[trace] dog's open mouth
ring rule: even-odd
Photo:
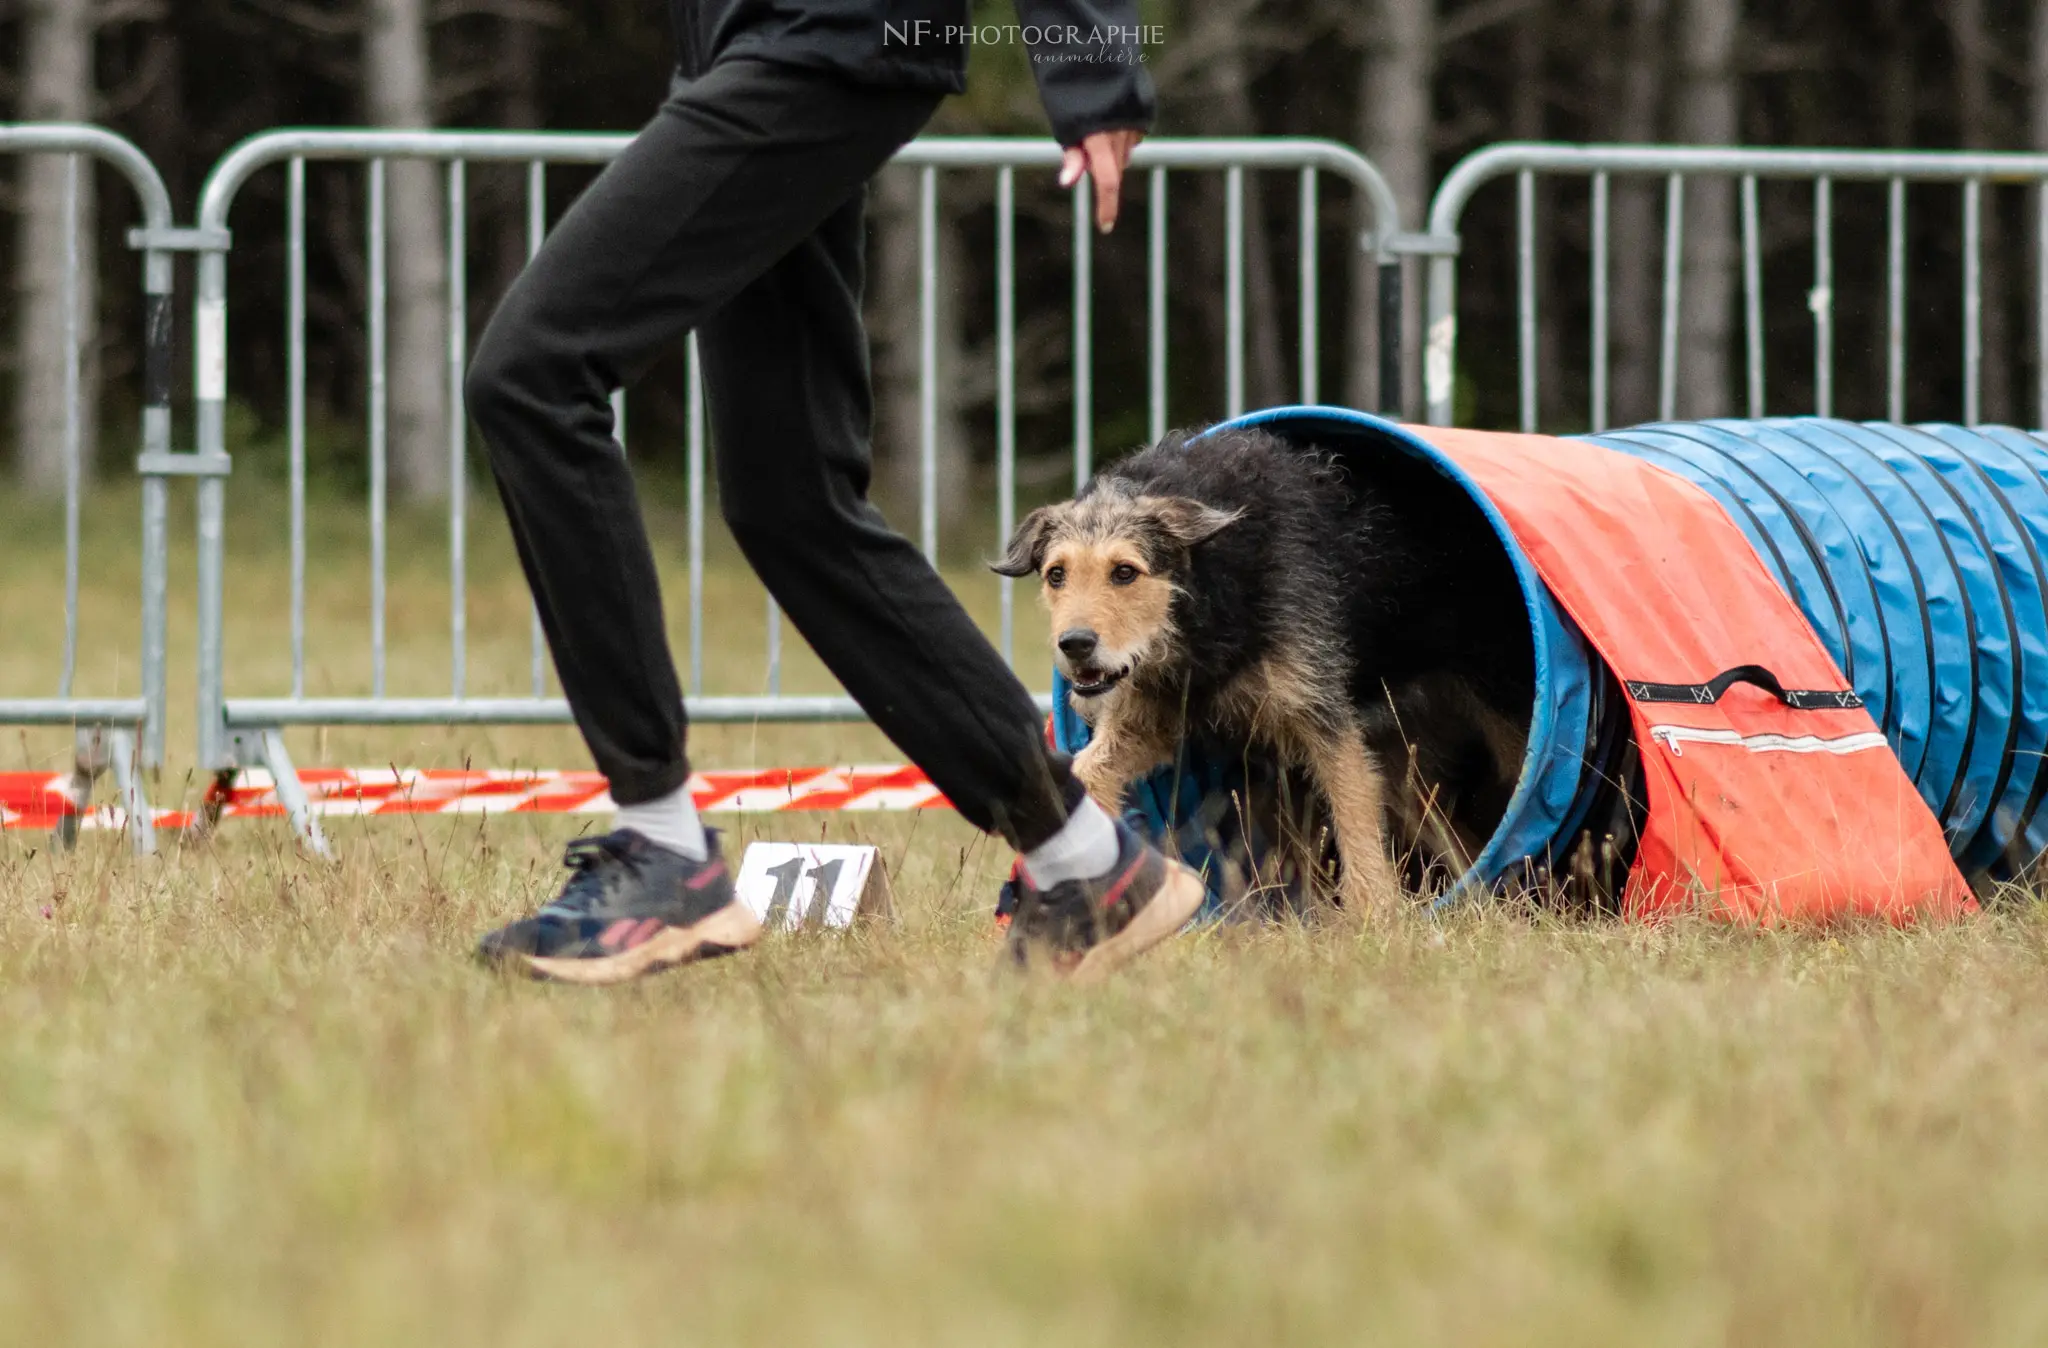
[[[1069,677],[1073,692],[1077,695],[1086,698],[1099,696],[1109,691],[1124,679],[1129,672],[1127,668],[1110,671],[1092,666],[1085,666],[1072,672]]]

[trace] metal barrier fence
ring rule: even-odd
[[[180,472],[182,457],[170,454],[173,255],[188,242],[173,226],[171,199],[157,170],[134,144],[99,127],[65,124],[0,124],[0,156],[62,155],[65,168],[63,202],[66,242],[62,285],[63,331],[48,338],[61,341],[64,361],[64,635],[58,691],[54,697],[0,697],[0,724],[72,727],[77,738],[71,798],[81,808],[90,800],[95,780],[104,773],[114,776],[132,847],[141,854],[154,851],[155,839],[142,774],[163,764],[166,658],[168,477]],[[141,477],[139,697],[90,698],[73,695],[81,642],[79,629],[84,401],[82,366],[87,319],[79,301],[84,268],[94,260],[80,255],[83,178],[94,163],[110,165],[134,190],[143,224],[129,234],[129,245],[141,253],[144,302],[144,388],[138,473]],[[69,843],[77,821],[73,816],[60,840]]]
[[[1430,251],[1425,356],[1426,414],[1431,425],[1452,424],[1457,355],[1457,270],[1464,211],[1477,190],[1495,179],[1512,176],[1517,180],[1517,335],[1521,428],[1535,431],[1539,404],[1535,184],[1540,174],[1589,178],[1592,289],[1590,424],[1604,430],[1608,421],[1610,185],[1613,176],[1661,177],[1666,189],[1658,390],[1659,416],[1675,417],[1686,183],[1693,178],[1732,178],[1738,182],[1746,414],[1754,419],[1766,414],[1759,179],[1813,181],[1813,281],[1807,303],[1814,320],[1814,414],[1833,415],[1836,301],[1832,185],[1850,181],[1888,184],[1885,331],[1887,416],[1905,421],[1907,294],[1906,188],[1908,184],[1954,184],[1961,190],[1963,255],[1962,419],[1973,426],[1979,419],[1983,359],[1982,245],[1984,187],[1994,183],[2048,184],[2048,155],[1965,152],[1826,151],[1701,147],[1511,143],[1485,147],[1462,160],[1439,186],[1431,206],[1426,243],[1415,251]],[[2036,310],[2037,330],[2048,343],[2048,189],[2040,196]],[[2048,425],[2048,358],[2038,370],[2037,424]]]
[[[285,726],[567,723],[566,703],[544,695],[546,652],[536,621],[530,637],[529,696],[466,695],[466,419],[460,409],[467,344],[465,276],[469,164],[524,166],[529,245],[545,236],[548,166],[607,164],[630,136],[526,133],[280,131],[252,138],[227,156],[207,180],[196,229],[177,229],[162,177],[130,142],[95,126],[0,124],[0,156],[66,156],[66,209],[75,224],[87,163],[109,164],[136,192],[143,223],[128,239],[143,256],[144,324],[139,697],[75,697],[79,636],[81,389],[78,230],[66,255],[65,642],[56,697],[0,697],[0,724],[72,726],[78,735],[74,794],[82,803],[101,773],[115,776],[137,850],[154,847],[141,773],[164,762],[168,484],[176,476],[197,481],[198,764],[224,780],[244,765],[269,767],[296,828],[315,848],[324,847],[283,744]],[[1888,416],[1904,420],[1908,284],[1906,186],[1947,183],[1961,193],[1962,420],[1978,421],[1984,365],[1983,231],[1987,185],[2039,186],[2035,331],[2048,348],[2048,154],[1502,144],[1468,155],[1437,189],[1425,235],[1401,234],[1396,201],[1378,171],[1346,146],[1315,140],[1151,140],[1137,151],[1132,181],[1146,183],[1146,425],[1154,438],[1167,428],[1168,173],[1195,170],[1224,174],[1224,411],[1245,410],[1247,171],[1292,171],[1298,179],[1300,396],[1317,401],[1320,174],[1335,177],[1361,196],[1374,227],[1357,241],[1378,263],[1381,401],[1392,411],[1399,384],[1402,256],[1429,256],[1424,384],[1429,421],[1450,424],[1457,366],[1457,270],[1467,205],[1489,181],[1516,179],[1516,340],[1521,425],[1535,430],[1539,401],[1536,181],[1545,175],[1587,178],[1590,191],[1590,425],[1608,425],[1612,181],[1619,176],[1662,180],[1665,208],[1657,398],[1662,417],[1676,414],[1687,180],[1725,178],[1737,187],[1743,370],[1748,415],[1766,410],[1761,180],[1812,182],[1813,409],[1833,413],[1837,300],[1833,226],[1836,182],[1886,186],[1884,365]],[[319,160],[362,164],[369,195],[366,262],[370,364],[372,687],[363,697],[306,695],[306,165]],[[388,163],[409,159],[440,164],[446,183],[449,434],[450,693],[445,697],[389,697],[384,690],[388,308],[384,189]],[[287,696],[248,698],[225,695],[225,547],[228,217],[244,185],[274,165],[287,172],[292,685]],[[896,161],[919,172],[919,538],[928,557],[938,554],[937,231],[941,171],[995,173],[997,544],[1013,527],[1017,494],[1016,170],[1053,170],[1060,151],[1046,140],[936,139],[913,142]],[[855,720],[861,715],[849,698],[781,692],[781,620],[769,604],[766,696],[706,695],[704,576],[707,430],[694,346],[688,357],[689,713],[698,722]],[[1073,473],[1077,486],[1093,470],[1095,411],[1091,204],[1086,180],[1071,191]],[[172,259],[182,251],[199,255],[195,326],[197,447],[171,452]],[[1013,655],[1014,592],[1001,581],[1001,648]],[[2037,363],[2037,419],[2048,426],[2048,357]]]
[[[241,766],[267,766],[295,830],[317,851],[325,846],[282,740],[287,725],[565,724],[570,718],[565,701],[544,696],[545,651],[536,620],[531,637],[530,696],[478,698],[466,695],[465,533],[467,421],[460,406],[465,362],[466,165],[489,163],[526,166],[528,238],[535,249],[545,233],[545,177],[550,164],[603,165],[629,144],[629,136],[534,133],[280,131],[245,141],[215,167],[203,191],[196,234],[202,244],[196,301],[198,533],[199,761],[224,784]],[[368,177],[367,270],[370,383],[372,686],[367,696],[309,698],[305,690],[305,542],[306,164],[312,161],[360,161]],[[419,159],[445,166],[450,325],[446,360],[449,397],[450,694],[430,698],[385,696],[383,625],[386,567],[386,164]],[[225,445],[228,218],[240,190],[259,171],[279,164],[287,171],[292,686],[288,697],[244,698],[225,694]],[[1379,266],[1383,401],[1399,386],[1400,252],[1407,251],[1392,191],[1366,159],[1337,143],[1299,139],[1161,140],[1140,146],[1131,169],[1148,182],[1148,423],[1155,438],[1167,425],[1167,183],[1170,170],[1220,171],[1225,175],[1226,411],[1238,414],[1245,402],[1245,173],[1250,170],[1294,171],[1299,184],[1301,396],[1306,403],[1318,397],[1318,175],[1331,174],[1364,196],[1375,228],[1357,244],[1372,251]],[[993,170],[996,175],[998,546],[1014,526],[1016,494],[1015,171],[1057,169],[1061,150],[1047,139],[931,139],[907,145],[895,162],[920,170],[920,467],[919,534],[926,556],[937,556],[936,219],[940,170]],[[708,696],[703,685],[706,426],[695,352],[691,344],[687,435],[689,586],[688,714],[697,722],[844,721],[862,716],[849,698],[789,696],[780,692],[780,622],[771,605],[768,632],[769,693],[764,696]],[[1077,487],[1091,472],[1093,452],[1091,205],[1086,180],[1072,189],[1074,475]],[[1009,657],[1014,599],[1009,580],[1002,580],[1001,645]]]

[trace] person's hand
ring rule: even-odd
[[[1060,187],[1072,188],[1085,173],[1093,178],[1097,226],[1101,232],[1108,233],[1113,228],[1119,212],[1122,177],[1132,153],[1144,136],[1142,130],[1120,129],[1092,133],[1079,145],[1066,148],[1059,179]]]

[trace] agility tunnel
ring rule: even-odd
[[[2048,439],[2007,428],[1880,424],[1804,418],[1660,424],[1572,439],[1407,427],[1348,409],[1289,406],[1232,420],[1338,456],[1350,472],[1367,473],[1388,454],[1420,457],[1459,485],[1492,525],[1521,585],[1536,662],[1529,732],[1519,783],[1486,842],[1439,902],[1491,892],[1552,871],[1596,840],[1626,867],[1686,871],[1695,862],[1638,852],[1658,792],[1644,789],[1644,760],[1663,758],[1689,774],[1723,746],[1743,744],[1779,778],[1747,807],[1700,814],[1683,825],[1694,833],[1749,829],[1796,864],[1810,843],[1815,864],[1856,865],[1859,850],[1920,846],[1922,872],[1931,832],[1972,889],[2022,876],[2048,845],[2041,800],[2048,790],[2048,579]],[[1191,745],[1134,791],[1130,809],[1156,837],[1170,835],[1198,863],[1228,834],[1258,767],[1218,746]],[[1809,677],[1782,683],[1764,661],[1661,677],[1696,630],[1741,647],[1727,632],[1776,604],[1801,631],[1768,638]],[[1628,518],[1681,509],[1695,494],[1668,481],[1674,476],[1711,498],[1721,536],[1684,556],[1664,556],[1660,520],[1629,532]],[[1686,700],[1780,719],[1757,734],[1653,724]],[[1575,512],[1603,513],[1614,528],[1612,566],[1588,568],[1602,540],[1568,539]],[[1055,743],[1078,752],[1088,736],[1056,676]],[[1654,668],[1614,669],[1615,617]],[[1555,586],[1531,552],[1556,569],[1559,542],[1582,556],[1577,578]],[[1895,764],[1919,806],[1889,799],[1883,774]],[[1734,843],[1719,835],[1685,844],[1721,863]],[[1854,758],[1864,778],[1825,790],[1824,778]],[[1734,575],[1766,575],[1776,593],[1744,592]],[[1668,885],[1714,886],[1715,875],[1663,875]],[[1578,619],[1607,609],[1599,644]],[[1521,508],[1531,494],[1545,498],[1550,525]],[[1618,499],[1642,488],[1662,493],[1660,506]],[[1231,843],[1256,855],[1269,839],[1235,835]],[[1823,661],[1786,651],[1817,640]]]

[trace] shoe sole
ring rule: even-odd
[[[531,972],[542,979],[593,986],[617,984],[699,960],[736,952],[754,944],[763,933],[762,924],[736,900],[688,926],[668,926],[638,946],[609,956],[566,959],[521,955]]]
[[[1166,878],[1160,889],[1121,931],[1090,948],[1068,974],[1070,981],[1085,982],[1102,978],[1179,932],[1201,907],[1207,896],[1207,887],[1199,874],[1182,863],[1168,861]]]

